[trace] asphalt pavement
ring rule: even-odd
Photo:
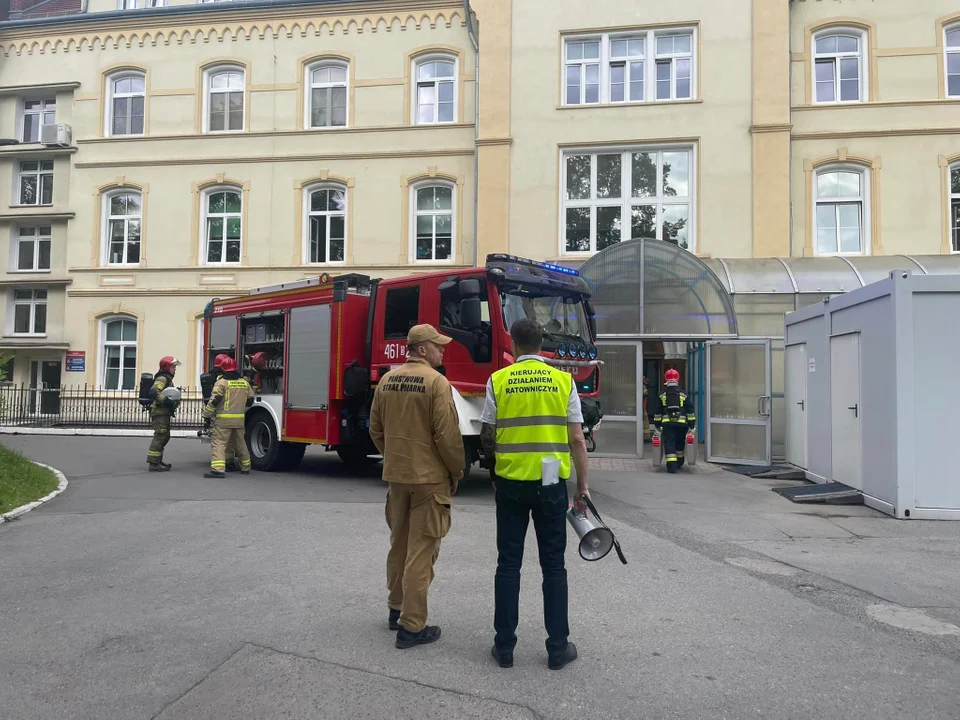
[[[863,507],[795,506],[768,490],[773,483],[721,472],[686,473],[594,471],[594,499],[620,540],[630,564],[622,566],[613,554],[598,563],[583,562],[568,543],[572,638],[581,658],[560,672],[547,670],[535,541],[528,535],[516,667],[503,671],[490,658],[496,552],[493,495],[482,472],[477,471],[456,496],[452,531],[443,543],[430,596],[430,619],[444,628],[439,643],[406,651],[395,650],[386,620],[385,559],[388,543],[379,466],[351,474],[334,455],[311,449],[298,472],[203,480],[209,446],[175,439],[167,450],[173,473],[146,473],[146,439],[2,436],[1,441],[65,472],[71,484],[60,497],[0,529],[0,718],[88,718],[334,718],[400,720],[408,718],[923,718],[960,718],[960,523],[895,522]]]

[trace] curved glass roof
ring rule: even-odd
[[[612,246],[593,256],[581,266],[580,273],[590,286],[600,334],[675,336],[690,337],[733,336],[737,334],[736,315],[729,292],[711,268],[694,255],[671,243],[654,240],[633,240]]]

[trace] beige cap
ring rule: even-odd
[[[408,333],[407,340],[407,345],[414,345],[420,343],[429,341],[439,345],[445,345],[451,342],[452,338],[440,334],[432,325],[427,324],[415,325]]]

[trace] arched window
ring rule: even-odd
[[[236,187],[229,186],[208,189],[202,197],[203,217],[202,231],[203,235],[203,256],[205,264],[232,264],[239,263],[241,259],[242,227],[242,207],[243,197],[242,190]]]
[[[831,28],[814,36],[814,101],[819,104],[861,102],[866,100],[866,34],[863,30]]]
[[[308,95],[306,127],[315,128],[346,127],[347,123],[348,66],[345,62],[324,60],[307,67],[307,78]]]
[[[309,263],[340,263],[345,261],[346,240],[347,188],[336,184],[310,186],[305,191],[306,225],[305,256]]]
[[[137,382],[137,321],[133,318],[125,316],[112,316],[101,321],[101,372],[100,385],[106,390],[135,390]]]
[[[245,69],[239,66],[218,66],[206,70],[204,74],[205,91],[204,128],[207,132],[221,132],[242,131],[244,127],[245,87]]]
[[[945,28],[945,41],[946,91],[947,97],[960,97],[960,23]]]
[[[866,251],[869,223],[869,175],[862,167],[842,165],[824,167],[815,174],[815,210],[816,250],[817,255],[862,254]]]
[[[452,123],[456,121],[456,82],[457,62],[454,57],[447,55],[432,55],[416,59],[414,66],[415,85],[414,90],[414,108],[416,124]]]
[[[145,75],[140,71],[122,71],[109,76],[107,80],[107,90],[106,135],[111,136],[144,135],[145,104]]]
[[[953,165],[950,169],[950,180],[951,186],[950,206],[951,228],[951,250],[955,253],[960,253],[960,163]]]
[[[413,186],[411,201],[413,206],[411,235],[413,239],[412,257],[415,262],[434,261],[451,261],[454,255],[455,239],[454,233],[455,221],[455,186],[451,183],[435,181],[429,181]]]
[[[122,188],[106,194],[104,198],[103,215],[104,219],[103,230],[104,261],[105,265],[139,265],[141,252],[142,197],[138,189]]]

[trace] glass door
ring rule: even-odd
[[[706,375],[707,455],[710,462],[763,466],[769,466],[771,461],[771,349],[769,340],[740,340],[707,344]]]
[[[596,431],[597,455],[639,457],[643,456],[642,347],[640,342],[628,341],[604,342],[597,342],[599,358],[604,364],[601,369],[600,392],[600,405],[604,415],[600,428]]]

